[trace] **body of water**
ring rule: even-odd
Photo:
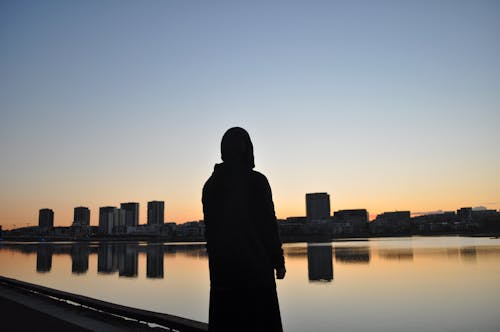
[[[285,331],[340,331],[345,332],[388,331],[498,331],[500,326],[500,239],[459,237],[410,237],[406,238],[385,238],[319,243],[293,243],[284,245],[287,272],[286,279],[277,281],[280,305]],[[167,313],[206,322],[208,317],[209,283],[208,260],[204,244],[185,244],[130,242],[111,242],[21,243],[0,241],[0,275],[128,306]]]

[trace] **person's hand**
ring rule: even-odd
[[[279,279],[284,279],[286,272],[286,271],[285,267],[281,267],[276,269],[276,278]]]

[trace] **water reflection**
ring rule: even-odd
[[[370,249],[368,246],[358,247],[335,247],[335,256],[336,262],[343,263],[355,263],[368,264],[370,261]]]
[[[282,249],[284,250],[284,254],[287,260],[290,259],[300,258],[304,258],[307,254],[307,247],[299,246],[298,247],[292,246],[286,246]]]
[[[50,272],[52,266],[52,262],[53,246],[50,244],[42,244],[37,247],[36,252],[37,253],[36,270],[37,272],[42,273]]]
[[[470,262],[475,262],[477,258],[477,252],[476,247],[470,246],[472,247],[464,247],[460,248],[460,256],[463,261]]]
[[[435,259],[459,260],[467,262],[473,262],[476,260],[478,253],[481,249],[479,249],[475,246],[462,246],[464,247],[446,248],[419,248],[414,250],[416,256],[422,256],[431,257]],[[480,253],[483,255],[497,255],[500,253],[500,249],[492,248]]]
[[[71,255],[71,270],[73,274],[87,274],[89,266],[89,256],[93,254],[97,254],[97,274],[109,274],[118,273],[118,277],[134,278],[138,278],[138,258],[139,254],[146,254],[146,277],[152,279],[159,279],[164,278],[164,258],[170,256],[174,256],[178,253],[192,257],[203,259],[207,257],[206,249],[204,244],[173,244],[153,243],[141,244],[138,242],[104,242],[98,243],[77,242],[73,243],[1,243],[0,248],[22,253],[25,254],[31,254],[36,253],[36,271],[39,273],[46,273],[51,271],[53,255]]]
[[[163,260],[164,254],[163,245],[159,244],[147,244],[147,278],[164,278],[164,258]]]
[[[129,243],[127,244],[118,244],[116,247],[116,251],[118,258],[118,271],[120,277],[137,277],[138,273],[138,243]]]
[[[320,245],[308,244],[307,249],[308,267],[308,271],[309,281],[322,281],[331,282],[333,279],[333,272],[332,249],[332,244],[324,245]]]
[[[108,243],[101,243],[98,248],[98,273],[105,274],[115,273],[118,269],[118,263],[116,255],[115,246]]]
[[[412,261],[414,257],[414,255],[413,248],[392,248],[388,249],[382,249],[378,250],[378,254],[382,259],[404,261],[402,260],[408,261]]]
[[[450,259],[453,258],[458,258],[459,256],[459,248],[450,248],[446,249],[446,258]]]
[[[64,243],[0,243],[0,249],[31,255],[36,254],[36,273],[49,273],[52,269],[54,255],[69,255],[71,259],[71,274],[79,275],[88,273],[90,255],[97,255],[97,274],[116,274],[120,277],[131,278],[138,278],[139,255],[144,255],[145,261],[145,276],[149,279],[165,279],[165,260],[174,257],[179,253],[192,258],[206,260],[207,252],[204,244],[174,244],[127,242],[69,242]],[[313,282],[321,281],[330,283],[334,278],[333,255],[337,264],[369,264],[374,255],[384,261],[398,261],[413,262],[416,256],[436,259],[457,260],[467,263],[476,262],[478,255],[488,256],[499,255],[499,248],[484,248],[471,245],[452,247],[434,246],[401,247],[359,245],[354,243],[350,245],[333,243],[311,244],[290,244],[284,247],[285,256],[287,260],[300,260],[307,264],[308,281]]]
[[[71,245],[72,270],[72,274],[84,274],[88,271],[89,259],[90,249],[88,243],[75,243]]]
[[[382,332],[455,331],[473,331],[484,332],[497,331],[500,324],[498,312],[500,261],[500,239],[443,237],[413,237],[406,238],[372,239],[363,242],[347,240],[321,244],[291,243],[284,245],[288,271],[286,279],[277,283],[284,330],[291,332],[306,331]],[[69,242],[47,243],[26,243],[0,242],[0,275],[128,306],[185,317],[206,322],[208,317],[210,283],[205,244],[152,243],[127,241],[95,242],[82,243]],[[364,319],[358,319],[361,312]]]

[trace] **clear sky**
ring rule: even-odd
[[[91,207],[91,224],[98,225],[98,207],[129,201],[141,203],[140,222],[146,222],[146,205],[148,200],[165,200],[167,221],[182,222],[201,219],[201,188],[220,158],[219,146],[222,135],[231,125],[247,128],[254,142],[256,169],[267,175],[272,187],[278,217],[305,215],[305,192],[329,192],[333,209],[366,208],[372,216],[384,211],[407,210],[414,212],[456,209],[465,205],[500,209],[500,1],[200,1],[178,0],[148,1],[0,1],[0,223],[5,229],[37,224],[38,208],[54,208],[56,225],[70,225],[75,205]]]

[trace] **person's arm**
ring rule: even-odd
[[[204,218],[203,221],[205,226],[204,235],[204,236],[206,243],[207,253],[209,250],[209,242],[208,237],[209,229],[209,225],[208,208],[208,198],[207,189],[210,178],[205,184],[202,191],[202,202]]]
[[[276,277],[279,279],[283,279],[286,272],[281,240],[279,234],[278,226],[276,218],[272,196],[271,188],[267,179],[263,176],[262,186],[264,206],[264,216],[266,244],[269,251],[273,266],[276,271]]]

